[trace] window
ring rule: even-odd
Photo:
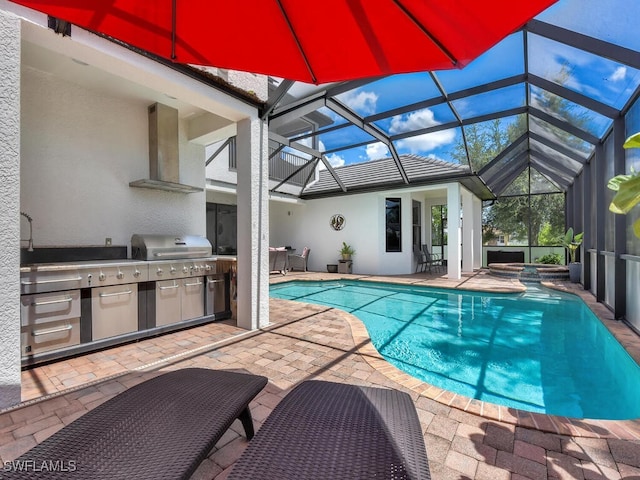
[[[401,237],[401,198],[386,198],[386,219],[385,226],[386,248],[386,252],[402,252],[401,244],[402,246]]]
[[[237,206],[211,203],[207,203],[207,237],[212,245],[214,254],[223,255],[235,255],[237,252]]]
[[[431,209],[432,222],[431,226],[432,232],[432,253],[438,254],[442,256],[442,258],[446,258],[445,246],[448,244],[447,229],[447,205],[433,205]]]
[[[422,231],[421,220],[422,215],[421,212],[421,203],[413,199],[412,208],[413,237],[413,243],[414,247],[421,248],[421,229]]]

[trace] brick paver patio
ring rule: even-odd
[[[42,366],[23,372],[23,405],[0,413],[0,460],[7,463],[87,411],[127,388],[162,371],[190,366],[243,371],[268,376],[269,384],[252,404],[252,414],[258,428],[274,407],[295,384],[307,378],[395,388],[408,392],[414,399],[422,426],[433,479],[519,480],[524,479],[640,479],[640,430],[635,422],[578,422],[562,419],[539,425],[535,417],[501,414],[498,410],[476,411],[475,404],[445,392],[436,394],[425,384],[400,373],[380,358],[370,344],[358,320],[336,309],[273,299],[269,302],[271,325],[259,331],[247,332],[228,322],[214,323]],[[233,464],[248,444],[237,421],[218,443],[192,478],[224,480]],[[466,276],[459,282],[440,277],[411,276],[394,277],[393,281],[430,284],[459,288],[517,290],[524,288],[518,281],[495,279],[482,273]],[[591,305],[637,360],[640,343],[637,336],[621,323],[608,319],[606,307]],[[327,278],[329,274],[303,273],[271,278],[278,281],[300,278]],[[587,301],[594,301],[576,289]]]

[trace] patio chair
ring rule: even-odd
[[[269,258],[270,272],[278,272],[284,275],[287,273],[287,251],[285,247],[269,247]]]
[[[417,271],[424,272],[426,267],[427,263],[426,257],[423,251],[416,245],[414,245],[413,248],[414,255],[416,258],[416,268],[415,273],[419,273]]]
[[[305,247],[300,255],[294,254],[289,254],[288,258],[289,264],[289,270],[295,270],[293,269],[300,270],[306,272],[307,270],[307,265],[308,257],[310,252],[310,248]]]
[[[11,465],[38,466],[53,464],[58,468],[49,468],[47,472],[36,473],[30,468],[4,468],[0,476],[3,480],[43,478],[52,479],[106,480],[121,479],[188,479],[235,420],[240,418],[248,440],[254,436],[254,430],[248,403],[267,385],[267,377],[227,371],[198,368],[186,368],[163,374],[132,387],[110,399],[61,429],[15,460]]]
[[[408,394],[397,390],[313,380],[301,382],[276,406],[234,466],[227,480],[290,480],[335,479],[363,480],[378,479],[430,479],[430,473],[421,425],[413,401]]]
[[[424,254],[425,259],[425,263],[428,268],[428,270],[430,273],[433,266],[439,273],[441,265],[443,267],[442,256],[439,254],[434,254],[429,251],[428,245],[424,244],[422,246],[422,250]]]

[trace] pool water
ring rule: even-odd
[[[579,297],[532,284],[523,294],[498,294],[358,281],[320,282],[293,281],[269,286],[272,297],[330,306],[347,311],[363,321],[375,347],[386,360],[411,375],[433,385],[471,398],[528,411],[579,418],[604,419],[628,419],[640,417],[640,368]]]

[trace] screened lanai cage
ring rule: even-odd
[[[270,162],[277,158],[278,170],[272,171],[272,192],[287,192],[308,200],[322,196],[337,196],[378,189],[411,188],[464,177],[485,187],[476,189],[483,202],[483,249],[516,249],[524,252],[526,261],[535,261],[555,255],[567,262],[561,240],[569,226],[585,235],[578,253],[582,267],[581,283],[622,318],[626,316],[635,328],[640,328],[640,303],[636,300],[640,274],[640,239],[635,237],[630,226],[640,215],[640,207],[625,215],[616,215],[607,210],[614,193],[606,185],[613,176],[640,170],[640,150],[623,150],[624,138],[640,130],[640,41],[635,24],[640,15],[640,4],[634,0],[560,0],[461,70],[431,71],[316,86],[272,78],[266,114],[269,124]],[[447,249],[446,210],[435,204],[440,217],[431,213],[433,248]],[[291,191],[289,178],[306,183]]]

